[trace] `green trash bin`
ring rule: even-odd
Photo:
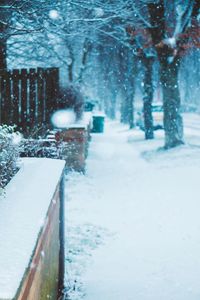
[[[104,132],[104,124],[105,116],[103,115],[93,115],[93,119],[92,130],[93,133],[100,133]]]

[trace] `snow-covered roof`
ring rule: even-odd
[[[43,225],[51,201],[57,185],[61,177],[65,162],[61,160],[56,160],[44,158],[25,158],[22,162],[22,167],[11,181],[6,188],[6,194],[0,198],[0,278],[0,299],[13,299],[19,286],[26,269],[28,267],[33,250],[36,244],[39,232]]]

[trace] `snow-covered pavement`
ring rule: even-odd
[[[67,198],[66,207],[66,234],[67,238],[66,249],[67,262],[66,267],[66,283],[70,300],[195,300],[200,299],[200,187],[199,183],[200,173],[200,138],[186,130],[186,140],[192,142],[181,147],[167,151],[158,148],[163,145],[162,132],[156,133],[156,139],[148,142],[143,140],[143,133],[137,130],[129,131],[121,125],[109,122],[106,127],[105,133],[93,135],[88,158],[86,175],[72,173],[68,175],[66,191]]]

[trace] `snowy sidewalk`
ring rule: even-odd
[[[86,176],[75,173],[69,175],[66,189],[67,199],[66,208],[67,214],[66,221],[67,225],[66,234],[68,239],[67,244],[67,258],[66,275],[70,298],[74,300],[144,300],[197,300],[200,296],[200,190],[199,186],[200,170],[200,148],[188,145],[165,152],[156,150],[164,144],[162,138],[157,136],[156,141],[143,142],[143,134],[138,131],[129,131],[124,127],[115,123],[109,123],[103,135],[93,135],[87,162],[87,171]]]

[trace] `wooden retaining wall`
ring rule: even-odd
[[[80,126],[72,127],[74,126],[72,126],[56,133],[56,140],[61,143],[60,146],[60,157],[66,161],[66,168],[70,170],[74,170],[80,172],[85,172],[85,166],[88,148],[88,132],[85,126]]]
[[[29,181],[32,176],[33,184],[37,182],[41,185],[43,180],[51,181],[50,192],[45,193],[45,190],[41,194],[41,199],[36,199],[37,203],[33,206],[32,213],[27,211],[28,205],[19,200],[19,205],[16,205],[16,209],[21,209],[20,206],[24,207],[24,214],[30,214],[30,225],[26,220],[26,228],[32,227],[31,222],[39,221],[31,216],[37,209],[37,204],[43,206],[43,214],[46,206],[46,212],[40,220],[42,225],[37,233],[33,230],[35,239],[31,238],[33,248],[28,254],[24,253],[25,260],[20,263],[24,270],[22,278],[16,278],[13,267],[9,265],[9,259],[7,263],[7,268],[10,269],[10,280],[16,281],[15,285],[16,289],[13,288],[12,292],[9,291],[7,298],[4,298],[7,292],[5,285],[2,291],[1,284],[1,273],[0,276],[0,300],[44,300],[48,299],[55,300],[61,295],[63,287],[64,275],[64,195],[63,188],[64,181],[63,176],[64,162],[62,161],[47,159],[25,159],[25,175],[29,173],[26,172],[26,164],[30,171],[34,169],[34,165],[39,168],[38,172],[34,171],[30,174]],[[15,259],[18,260],[18,251],[23,255],[23,249],[20,248],[24,242],[21,243],[20,239],[26,239],[26,235],[28,235],[28,231],[24,230],[24,226],[22,223],[22,230],[25,232],[19,238],[19,245],[13,245],[13,247],[20,247],[16,254],[10,249],[10,255],[15,255]],[[22,191],[19,195],[27,197],[27,193]],[[9,237],[4,238],[5,242],[10,244]],[[53,180],[49,177],[55,175],[56,180]],[[1,259],[0,262],[0,273],[4,271],[1,268]],[[8,202],[12,194],[8,193]],[[48,189],[48,182],[43,187]],[[34,201],[34,194],[29,198]],[[51,194],[48,202],[46,197]],[[10,263],[13,264],[13,258],[11,257]],[[15,222],[20,222],[17,216]],[[40,176],[43,169],[44,175]],[[36,191],[35,197],[39,195]],[[30,192],[33,193],[34,187]],[[41,201],[45,201],[45,205]],[[54,182],[54,187],[51,186]],[[29,165],[31,161],[31,168]],[[23,176],[21,173],[19,177]],[[26,189],[26,182],[24,188]],[[32,204],[29,205],[31,209]]]

